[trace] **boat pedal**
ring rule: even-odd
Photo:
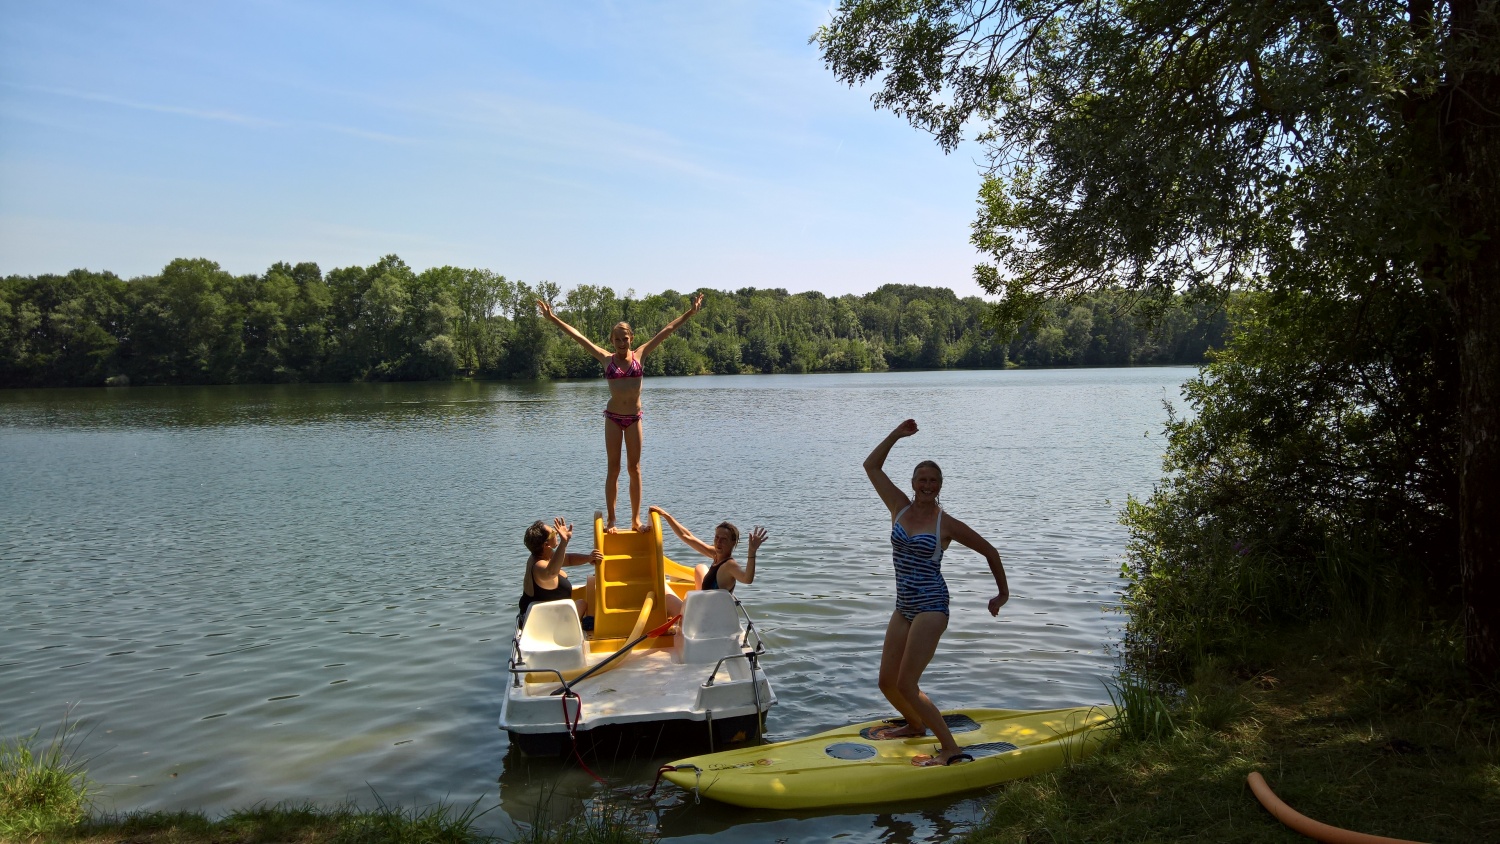
[[[962,748],[963,752],[976,759],[989,756],[997,755],[1017,750],[1017,746],[1008,742],[1000,741],[967,746]]]

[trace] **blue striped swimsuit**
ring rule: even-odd
[[[896,609],[909,621],[922,612],[939,612],[949,616],[949,592],[940,570],[942,551],[940,544],[941,526],[941,509],[938,514],[934,532],[908,536],[899,519],[909,508],[909,504],[893,520],[891,539],[897,587]]]

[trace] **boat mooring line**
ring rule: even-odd
[[[583,703],[581,697],[569,688],[565,688],[560,698],[563,709],[564,722],[567,727],[574,755],[579,764],[594,780],[602,785],[608,785],[605,781],[591,770],[584,761],[579,750],[576,735],[576,726],[581,717]],[[577,716],[570,719],[568,712],[568,703],[569,697],[577,701]]]

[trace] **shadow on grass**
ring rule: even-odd
[[[1408,641],[1352,640],[1331,625],[1285,632],[1250,658],[1229,662],[1205,662],[1186,690],[1153,690],[1140,683],[1116,690],[1117,702],[1127,707],[1117,748],[1053,774],[1009,784],[999,789],[988,817],[964,839],[971,844],[995,842],[1148,842],[1171,841],[1278,842],[1301,840],[1263,810],[1246,785],[1247,774],[1258,769],[1281,798],[1301,813],[1328,824],[1373,834],[1430,842],[1500,841],[1500,740],[1495,703],[1469,696],[1458,669],[1461,651]]]

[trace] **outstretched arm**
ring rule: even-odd
[[[746,584],[752,584],[755,579],[757,551],[768,535],[765,529],[757,526],[750,533],[748,537],[748,553],[746,562],[743,567],[737,566],[730,571],[736,581]]]
[[[573,566],[585,564],[597,564],[603,561],[603,554],[601,550],[597,549],[588,554],[574,553],[567,554],[565,566]]]
[[[554,521],[554,530],[557,537],[557,542],[552,555],[547,561],[544,567],[546,577],[554,577],[567,563],[567,546],[572,534],[572,528],[562,517],[556,517]]]
[[[594,343],[575,328],[560,318],[544,300],[538,299],[537,304],[544,317],[557,325],[570,337],[598,360],[602,362],[612,354]]]
[[[657,334],[636,350],[637,359],[641,358],[651,351],[673,333],[679,327],[700,310],[704,294],[699,293],[694,300],[688,310],[661,329]]]
[[[1007,579],[998,550],[969,526],[955,518],[949,517],[943,521],[943,527],[952,539],[984,556],[996,581],[997,595],[989,601],[988,607],[992,616],[997,615],[999,610],[1008,600],[1010,596]]]
[[[917,432],[917,425],[914,420],[908,419],[899,424],[870,454],[865,460],[863,466],[873,486],[893,516],[902,508],[910,504],[909,498],[885,473],[883,465],[896,440],[913,435]]]
[[[707,557],[715,558],[715,548],[710,544],[704,542],[693,534],[666,511],[655,505],[649,505],[648,511],[659,515],[666,520],[673,531],[685,544]]]

